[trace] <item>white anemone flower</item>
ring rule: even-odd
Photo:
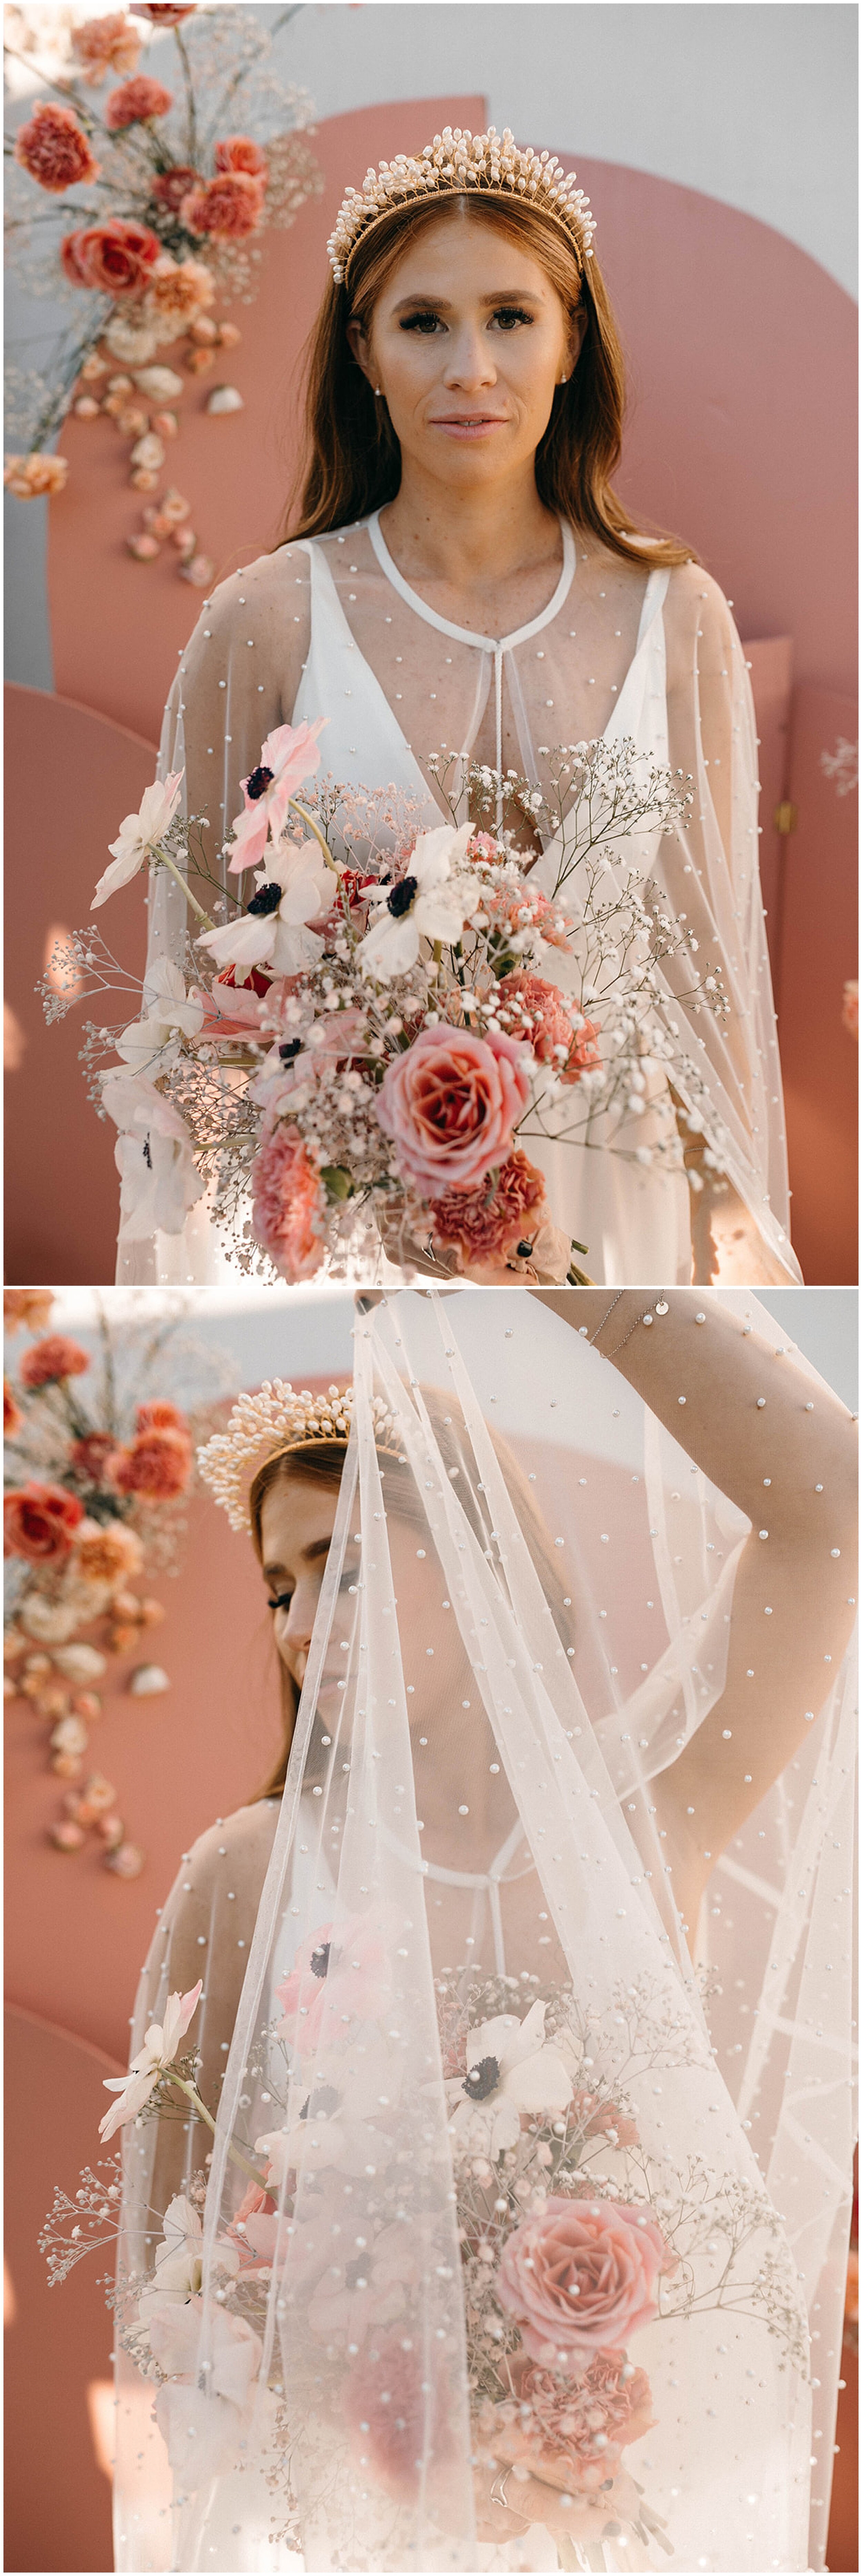
[[[448,2098],[454,2105],[448,2129],[456,2154],[482,2154],[492,2159],[518,2143],[521,2115],[557,2116],[566,2109],[572,2097],[572,2082],[562,2054],[554,2042],[544,2043],[545,2002],[535,2001],[522,2023],[515,2015],[498,2015],[468,2032],[466,2044],[467,2074],[447,2083]]]
[[[135,2118],[175,2059],[179,2045],[193,2018],[203,1987],[202,1979],[182,1996],[177,1992],[168,1997],[162,2024],[153,2023],[146,2032],[143,2046],[124,2078],[103,2079],[104,2087],[117,2094],[118,2098],[110,2107],[99,2125],[99,2133],[104,2143],[123,2124]]]
[[[123,818],[117,839],[108,845],[113,855],[113,863],[99,879],[90,909],[99,908],[119,887],[130,881],[163,838],[177,810],[184,771],[170,774],[163,782],[153,782],[145,791],[138,812]]]
[[[195,1036],[202,1025],[204,1015],[201,1001],[187,997],[185,981],[180,969],[168,958],[158,958],[148,971],[143,986],[144,1016],[136,1023],[130,1024],[116,1040],[117,1053],[136,1071],[146,1071],[159,1058],[159,1070],[164,1070],[180,1051],[176,1032]]]
[[[119,1129],[114,1159],[121,1179],[119,1236],[124,1241],[148,1240],[157,1230],[174,1236],[181,1231],[188,1211],[202,1195],[205,1186],[195,1164],[191,1133],[173,1104],[142,1075],[128,1072],[119,1067],[109,1069],[101,1078],[103,1105]]]
[[[138,2314],[141,2324],[147,2324],[148,2311],[157,2301],[184,2304],[201,2292],[203,2270],[203,2228],[199,2213],[184,2195],[176,2195],[165,2210],[162,2240],[156,2252],[154,2272],[149,2277],[139,2297]],[[214,2250],[214,2263],[225,2272],[234,2277],[241,2266],[237,2248],[220,2239]]]
[[[289,842],[267,848],[264,864],[256,876],[257,892],[245,914],[218,928],[199,935],[196,944],[209,948],[220,970],[231,964],[246,972],[261,966],[276,976],[294,974],[303,967],[316,965],[323,952],[323,939],[309,929],[310,922],[324,918],[333,908],[337,880],[324,859],[318,842],[313,838],[299,846]]]
[[[421,939],[452,944],[460,939],[465,921],[479,904],[479,888],[463,866],[473,826],[469,823],[456,830],[448,825],[418,836],[405,876],[388,889],[380,887],[374,921],[355,952],[362,972],[374,981],[383,982],[411,970],[418,960]]]

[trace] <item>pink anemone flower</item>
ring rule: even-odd
[[[383,1929],[379,1919],[369,1914],[348,1918],[338,1927],[329,1921],[312,1933],[298,1950],[293,1970],[276,1990],[284,2015],[279,2034],[295,2044],[303,2057],[317,2051],[328,2006],[363,2020],[374,2020],[388,2007],[392,1989],[392,1968]]]
[[[318,768],[320,756],[316,739],[329,719],[323,718],[297,726],[282,725],[269,734],[262,746],[260,762],[241,783],[244,800],[244,811],[233,820],[234,846],[228,869],[233,874],[261,865],[270,831],[275,842],[283,830],[290,800],[296,788]]]

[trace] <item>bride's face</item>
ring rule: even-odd
[[[262,1572],[272,1606],[276,1649],[299,1690],[303,1683],[338,1502],[338,1492],[299,1477],[279,1476],[266,1493],[261,1514]],[[454,1617],[446,1617],[445,1587],[433,1544],[422,1544],[423,1532],[409,1520],[401,1519],[393,1502],[387,1514],[387,1532],[412,1729],[426,1725],[443,1689],[447,1696],[466,1668]],[[348,1633],[347,1618],[353,1611],[356,1585],[361,1579],[362,1550],[357,1536],[350,1535],[341,1578],[345,1617],[333,1621],[329,1652],[318,1695],[318,1713],[325,1723],[339,1713],[338,1681],[345,1673],[341,1641]]]
[[[381,386],[403,457],[463,488],[507,477],[532,459],[549,421],[556,386],[575,364],[585,318],[572,320],[544,269],[489,221],[468,217],[431,223],[406,250],[375,305],[370,340],[364,341],[358,323],[348,326],[353,352],[374,386]]]

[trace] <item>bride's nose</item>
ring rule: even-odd
[[[317,1603],[317,1588],[300,1583],[291,1601],[289,1609],[282,1617],[279,1639],[280,1650],[288,1659],[297,1679],[301,1682],[306,1669]]]
[[[496,370],[487,338],[479,326],[465,322],[453,335],[444,370],[444,379],[447,384],[460,386],[467,390],[495,381]]]

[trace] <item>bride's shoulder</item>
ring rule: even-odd
[[[257,1880],[268,1861],[279,1813],[280,1799],[274,1798],[254,1801],[215,1821],[199,1835],[183,1858],[181,1869],[190,1886],[186,1891],[201,1895],[211,1890],[225,1876],[225,1865],[229,1864],[232,1883],[237,1884],[238,1876]]]
[[[203,605],[200,626],[220,640],[229,639],[240,627],[246,635],[254,617],[274,613],[284,616],[288,599],[298,601],[299,590],[307,595],[309,580],[308,554],[303,544],[289,543],[263,554],[228,575],[216,585]]]

